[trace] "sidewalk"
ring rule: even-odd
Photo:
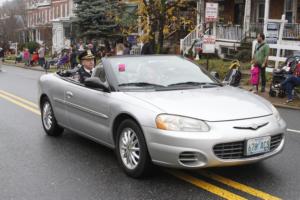
[[[287,98],[269,97],[269,94],[268,87],[266,91],[267,92],[261,93],[259,91],[258,95],[266,99],[271,102],[274,106],[278,107],[283,108],[293,109],[300,110],[300,99],[298,99],[294,100],[294,102],[287,104],[285,103],[286,99]],[[39,66],[27,67],[22,63],[15,64],[14,60],[13,62],[4,62],[5,65],[13,66],[31,70],[40,71],[46,71],[41,67]],[[242,89],[243,88],[249,91],[250,87],[249,85],[242,85]],[[249,77],[247,73],[246,73],[244,74],[243,75],[243,79],[245,79],[245,80]],[[54,68],[52,67],[51,69],[55,69],[55,66]]]
[[[283,108],[293,109],[300,110],[300,99],[295,99],[293,102],[286,104],[287,97],[283,98],[275,97],[270,97],[269,95],[269,91],[268,87],[267,87],[265,92],[263,93],[259,92],[258,95],[266,99],[271,102],[274,106],[278,107]],[[248,85],[242,85],[242,88],[246,90],[248,90],[252,87]]]
[[[43,67],[42,69],[42,67],[37,65],[38,66],[33,66],[29,67],[24,65],[26,64],[22,63],[17,63],[16,65],[15,61],[7,60],[4,62],[3,63],[4,65],[18,67],[31,70],[38,71],[45,71]],[[51,67],[51,69],[55,69],[55,67]]]
[[[293,102],[286,104],[287,97],[283,98],[275,97],[270,97],[269,94],[269,85],[267,82],[266,91],[263,93],[259,92],[258,95],[266,99],[271,102],[274,106],[279,107],[285,108],[294,109],[300,110],[300,99],[295,99]],[[242,70],[242,78],[241,85],[244,89],[248,90],[252,87],[251,86],[246,84],[248,81],[249,83],[250,71],[248,70]]]

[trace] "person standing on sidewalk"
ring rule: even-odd
[[[25,63],[25,66],[28,66],[26,67],[30,66],[30,53],[28,48],[24,48],[23,53],[23,59]]]
[[[260,70],[261,80],[261,92],[265,92],[266,82],[266,69],[268,62],[268,58],[270,49],[268,44],[266,44],[265,40],[265,36],[263,33],[259,33],[257,37],[257,42],[258,42],[255,47],[254,57],[253,64],[259,66]]]
[[[45,48],[43,44],[39,47],[41,48],[38,50],[39,61],[38,59],[39,65],[43,68],[44,68],[45,62]]]
[[[251,77],[250,81],[252,85],[252,88],[249,90],[252,91],[257,94],[258,92],[259,81],[260,71],[259,67],[256,65],[252,65],[251,70]]]

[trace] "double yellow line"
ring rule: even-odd
[[[2,90],[0,90],[0,98],[4,99],[19,106],[36,114],[40,115],[40,111],[37,105],[25,99],[15,95]]]
[[[244,200],[248,198],[243,197],[232,192],[215,185],[212,184],[208,182],[195,177],[187,173],[181,171],[175,170],[170,170],[166,172],[176,177],[192,184],[195,186],[214,194],[225,199],[232,200]],[[200,170],[195,173],[207,178],[208,180],[212,180],[234,189],[264,200],[281,200],[280,198],[251,187],[221,176],[213,173],[207,170]]]
[[[246,198],[227,190],[206,181],[200,179],[182,171],[176,170],[166,170],[167,173],[171,174],[176,177],[197,187],[207,191],[225,199],[234,200],[245,200]],[[196,172],[196,173],[203,177],[204,177],[208,180],[215,181],[223,185],[245,193],[264,200],[280,200],[280,198],[276,197],[264,192],[232,180],[213,173],[207,170],[200,170]],[[4,99],[23,108],[36,114],[40,116],[40,111],[37,105],[25,99],[15,95],[2,90],[0,90],[0,98]]]

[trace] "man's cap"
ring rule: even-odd
[[[94,59],[95,58],[91,51],[90,50],[86,50],[79,55],[79,60],[85,60]]]

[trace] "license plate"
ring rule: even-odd
[[[249,156],[257,154],[265,153],[270,151],[270,148],[271,138],[269,135],[268,137],[264,137],[251,139],[247,141],[246,150],[246,155]]]

